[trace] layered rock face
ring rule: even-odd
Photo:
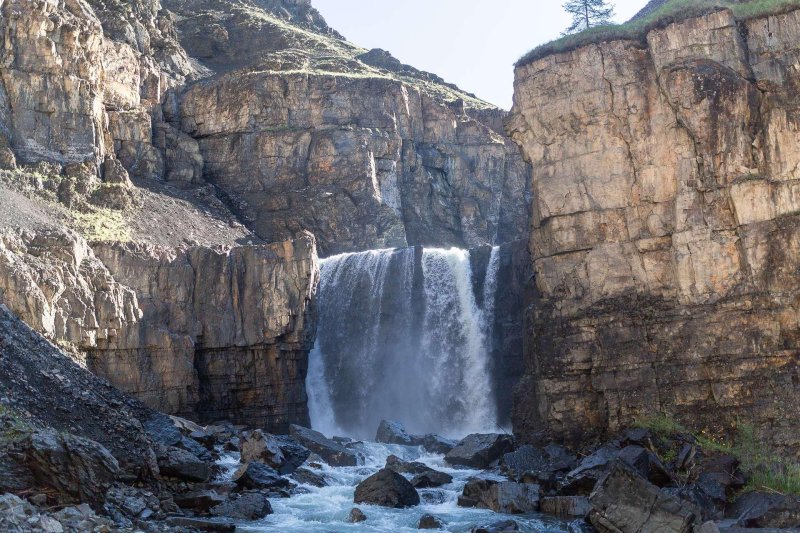
[[[178,14],[178,37],[190,54],[221,75],[191,84],[165,101],[164,114],[168,124],[197,140],[204,163],[204,178],[224,192],[230,206],[251,230],[267,241],[290,239],[303,229],[315,233],[322,255],[386,247],[424,245],[470,247],[522,238],[527,232],[530,168],[502,132],[504,113],[432,75],[404,65],[383,50],[363,50],[345,41],[305,2],[252,2],[245,0],[204,0],[200,3],[170,0],[164,4]]]
[[[798,452],[800,385],[798,370],[798,239],[800,235],[797,113],[799,108],[796,62],[800,51],[800,11],[737,23],[729,11],[724,10],[650,31],[644,44],[631,41],[609,42],[543,58],[518,67],[511,134],[534,165],[531,249],[537,295],[528,309],[527,375],[518,390],[514,415],[515,432],[528,439],[545,434],[572,437],[618,428],[654,412],[665,412],[696,426],[724,430],[739,420],[755,424],[764,438],[777,446]]]
[[[239,247],[228,250],[199,247],[176,251],[137,245],[110,244],[96,245],[97,253],[117,279],[131,287],[138,296],[142,311],[142,319],[123,328],[115,338],[109,338],[90,351],[87,367],[154,408],[207,421],[228,420],[285,432],[291,423],[308,424],[305,388],[308,352],[312,347],[315,328],[312,300],[318,277],[315,243],[311,235],[294,241],[270,245]]]
[[[212,81],[195,84],[178,100],[179,128],[198,140],[205,162],[206,177],[230,196],[237,212],[259,236],[267,240],[283,240],[306,228],[319,238],[322,255],[358,250],[409,245],[474,246],[517,238],[526,218],[527,166],[505,139],[458,108],[446,107],[413,86],[387,78],[307,74],[254,73],[237,71]]]

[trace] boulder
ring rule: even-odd
[[[470,533],[508,533],[520,531],[519,524],[512,520],[505,520],[482,526],[473,527],[470,531]]]
[[[543,497],[540,501],[540,512],[561,518],[584,517],[592,510],[588,497],[582,496],[555,496],[553,497]]]
[[[232,518],[240,520],[255,520],[263,518],[273,512],[271,505],[266,496],[259,492],[244,492],[244,493],[232,495],[230,499],[209,509],[212,515]]]
[[[389,455],[386,460],[385,467],[399,473],[411,474],[414,475],[423,474],[433,470],[426,465],[420,462],[407,462],[394,455]]]
[[[395,508],[402,508],[414,506],[420,504],[420,498],[415,488],[404,477],[392,470],[384,468],[363,481],[356,486],[354,503],[363,503]]]
[[[175,528],[179,531],[200,531],[224,533],[233,533],[237,530],[234,522],[226,518],[220,518],[208,519],[192,517],[174,516],[176,517],[170,517],[165,520],[166,524]]]
[[[57,503],[89,503],[96,511],[102,508],[108,490],[120,472],[118,462],[104,446],[96,442],[73,435],[52,430],[43,430],[34,432],[13,443],[0,461],[3,472],[0,476],[0,489],[12,484],[7,490],[22,489],[28,490],[40,487],[54,492]],[[15,480],[23,482],[23,487],[14,486]]]
[[[276,490],[290,488],[291,484],[288,479],[281,477],[277,471],[262,463],[252,462],[241,465],[234,473],[232,479],[235,484],[243,489],[256,490],[268,489],[269,490]]]
[[[445,461],[452,465],[480,469],[488,468],[505,454],[513,451],[513,436],[501,434],[472,434],[460,441],[457,446],[445,455]]]
[[[498,512],[513,514],[521,514],[538,511],[539,507],[540,493],[540,485],[519,483],[508,481],[499,482],[494,480],[478,479],[472,479],[466,484],[462,494],[458,499],[458,505],[464,507],[474,507],[488,509]]]
[[[673,482],[673,477],[654,453],[638,445],[631,445],[622,449],[617,456],[618,458],[634,468],[644,477],[653,484],[659,487],[664,487],[669,485]]]
[[[213,490],[197,490],[173,495],[173,501],[180,507],[186,509],[190,509],[201,512],[205,512],[214,507],[218,506],[226,501],[226,497],[219,494]]]
[[[172,446],[158,446],[156,450],[159,469],[162,476],[170,477],[193,482],[205,482],[209,480],[211,476],[211,464],[202,460],[190,452],[186,450]]]
[[[458,443],[454,441],[435,434],[427,434],[421,437],[414,437],[417,445],[421,445],[427,452],[434,454],[446,454],[452,450]]]
[[[207,447],[195,440],[189,437],[182,437],[176,447],[184,449],[195,456],[202,461],[209,462],[214,462],[214,457]]]
[[[612,531],[624,533],[632,533],[644,531],[668,531],[678,533],[689,533],[699,518],[697,510],[683,503],[677,498],[661,490],[643,477],[632,467],[620,460],[615,460],[609,467],[608,471],[598,482],[590,497],[592,509],[589,515],[590,522],[601,532]]]
[[[429,514],[425,514],[419,520],[417,528],[420,529],[443,529],[444,525],[443,521],[438,518],[434,516]]]
[[[453,479],[451,475],[431,469],[428,469],[428,471],[418,474],[409,482],[416,488],[434,488],[451,483]]]
[[[308,448],[303,445],[296,439],[287,435],[270,435],[272,441],[276,442],[284,458],[284,462],[277,468],[280,473],[285,475],[294,471],[302,465],[309,459],[311,452]]]
[[[767,528],[800,529],[800,497],[796,496],[758,492],[750,492],[739,497],[734,503],[729,514],[737,519],[737,524],[742,527],[753,528]]]
[[[317,487],[326,487],[328,484],[324,477],[306,468],[299,468],[292,473],[291,476],[294,480],[301,484],[309,485]]]
[[[532,473],[538,477],[548,478],[557,472],[568,471],[576,465],[576,458],[557,445],[550,445],[544,449],[529,445],[525,445],[514,451],[504,454],[500,462],[501,470],[510,478],[517,481],[521,480],[524,474]]]
[[[413,445],[414,440],[406,431],[402,424],[396,421],[382,420],[377,431],[375,440],[380,443],[384,443],[406,445]]]
[[[304,427],[292,424],[290,427],[290,435],[309,450],[317,454],[326,462],[332,466],[356,466],[358,463],[356,454],[343,446],[327,438],[318,432]]]
[[[589,495],[595,486],[598,480],[603,477],[609,464],[615,460],[620,452],[619,448],[612,446],[605,446],[600,448],[590,455],[581,460],[576,468],[568,472],[562,484],[559,492],[564,495]]]
[[[353,523],[359,523],[363,522],[367,520],[367,516],[358,508],[353,508],[350,513],[348,517],[348,522]]]
[[[273,468],[278,469],[286,462],[278,441],[260,430],[246,431],[241,434],[239,445],[241,453],[241,462],[261,462]]]

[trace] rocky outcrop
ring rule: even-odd
[[[568,438],[619,428],[648,413],[663,411],[695,426],[724,431],[738,419],[752,422],[769,443],[797,452],[800,446],[797,416],[800,381],[798,377],[797,238],[799,229],[797,189],[799,155],[795,116],[798,110],[796,60],[800,35],[800,11],[737,22],[728,9],[650,30],[644,43],[622,40],[587,46],[517,66],[515,104],[509,131],[534,166],[533,189],[534,200],[530,244],[536,291],[527,312],[526,376],[518,390],[514,415],[515,432],[527,440],[547,434]]]
[[[304,383],[307,366],[307,355],[313,343],[314,321],[312,300],[318,274],[314,239],[309,235],[295,241],[270,245],[237,247],[228,250],[197,247],[184,250],[163,249],[133,244],[96,244],[96,251],[115,278],[137,292],[143,319],[120,330],[117,336],[104,341],[89,353],[88,367],[123,390],[140,398],[153,408],[207,421],[222,420],[253,424],[271,431],[285,432],[291,423],[308,423]]]
[[[205,163],[205,177],[227,194],[239,215],[255,233],[268,241],[288,239],[300,230],[309,230],[319,238],[321,255],[406,245],[471,246],[517,239],[521,220],[527,220],[528,168],[505,138],[469,116],[462,107],[448,107],[412,85],[384,77],[324,74],[237,71],[192,85],[178,98],[176,114],[167,116],[175,126],[198,140]]]

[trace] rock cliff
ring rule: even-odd
[[[798,311],[799,162],[797,58],[800,54],[800,10],[737,22],[729,9],[651,29],[644,42],[621,40],[583,47],[521,64],[516,69],[515,103],[508,131],[534,165],[530,250],[537,291],[527,310],[526,376],[518,389],[514,414],[515,431],[525,438],[547,435],[576,437],[621,427],[656,410],[698,426],[723,432],[739,420],[754,423],[763,437],[776,446],[797,452],[800,448],[797,413],[800,406]]]
[[[525,237],[528,225],[530,168],[501,129],[506,114],[433,75],[403,64],[384,51],[360,49],[336,33],[307,0],[8,0],[0,3],[0,233],[0,299],[36,329],[70,350],[93,371],[157,409],[205,420],[224,418],[284,431],[289,423],[307,423],[304,385],[307,355],[315,329],[313,298],[317,276],[316,245],[323,254],[411,244],[475,246]]]

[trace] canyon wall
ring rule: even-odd
[[[433,75],[403,64],[383,50],[365,50],[344,40],[306,0],[0,0],[0,235],[0,302],[50,339],[70,350],[86,367],[156,409],[206,421],[224,418],[282,432],[289,423],[308,424],[304,379],[315,328],[316,246],[323,255],[388,246],[477,246],[524,238],[529,228],[530,168],[501,129],[506,113]]]
[[[526,313],[526,374],[517,390],[514,414],[515,433],[528,440],[553,436],[575,438],[620,428],[639,418],[663,412],[695,427],[724,431],[739,423],[753,423],[764,438],[781,449],[800,451],[800,369],[800,317],[796,300],[800,294],[800,195],[799,73],[796,67],[800,51],[800,10],[738,23],[728,9],[649,31],[645,42],[622,40],[587,46],[520,64],[516,70],[515,103],[508,131],[534,165],[530,250],[536,288]]]
[[[314,294],[318,275],[315,242],[311,235],[283,243],[226,248],[220,247],[167,248],[131,243],[88,243],[69,231],[53,229],[17,235],[9,232],[0,238],[0,300],[30,325],[72,350],[87,368],[154,409],[209,422],[223,420],[259,425],[272,431],[287,431],[290,423],[309,424],[305,390],[308,351],[312,348],[315,329]]]
[[[446,106],[411,84],[388,78],[341,74],[290,73],[238,71],[192,85],[178,98],[173,125],[198,140],[205,163],[205,177],[228,195],[236,212],[256,234],[269,241],[287,239],[300,230],[310,230],[319,238],[322,255],[369,249],[414,245],[471,247],[523,237],[527,221],[529,168],[522,160],[517,148],[489,127],[468,116],[463,105]]]

